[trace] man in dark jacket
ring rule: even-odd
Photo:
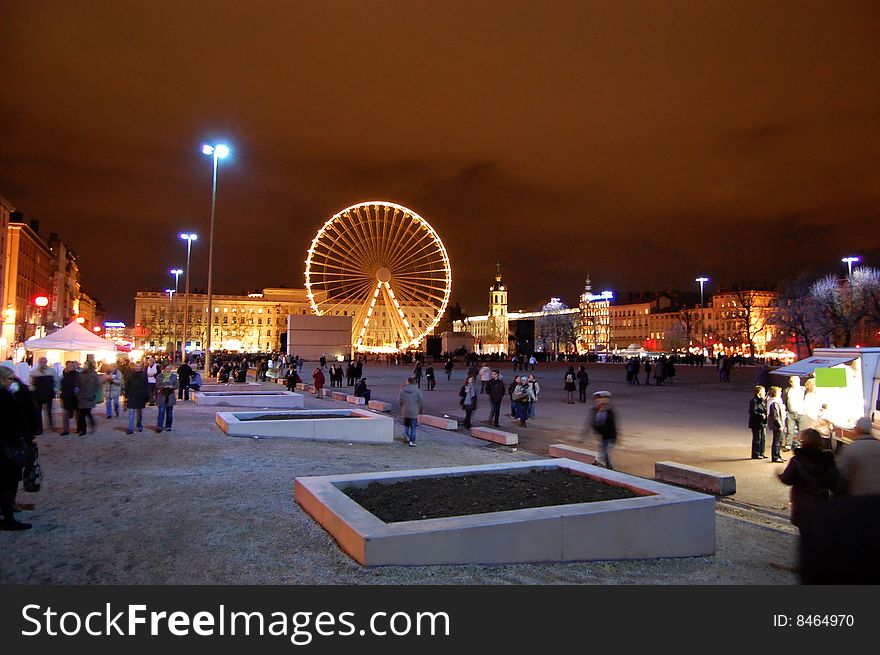
[[[14,517],[15,499],[19,482],[22,478],[23,464],[10,458],[15,453],[22,454],[22,448],[33,443],[37,434],[41,432],[41,421],[35,400],[28,386],[17,379],[12,370],[4,366],[0,366],[0,441],[2,445],[0,452],[0,510],[3,514],[2,529],[12,531],[26,530],[32,528],[30,524],[16,521]]]
[[[178,393],[178,400],[189,400],[189,391],[193,370],[187,362],[183,362],[177,369],[177,376],[179,384]]]
[[[38,404],[41,420],[43,407],[45,406],[47,413],[47,424],[50,430],[53,428],[52,406],[60,382],[59,377],[54,368],[48,366],[47,357],[41,357],[38,361],[38,366],[31,372],[30,379],[30,385],[35,400]]]
[[[594,404],[592,415],[592,430],[600,436],[601,441],[599,461],[605,465],[609,470],[613,469],[610,459],[610,449],[616,441],[617,435],[616,416],[610,404],[611,393],[607,391],[600,391],[593,394]]]
[[[354,396],[358,397],[362,397],[365,399],[365,403],[369,403],[371,396],[371,390],[367,386],[366,382],[366,378],[362,378],[355,387],[354,392]]]
[[[752,432],[752,436],[751,459],[766,459],[765,448],[767,417],[767,410],[765,398],[765,390],[763,386],[754,386],[754,395],[750,401],[748,425]]]
[[[500,413],[501,404],[507,391],[504,383],[500,376],[500,370],[494,369],[491,374],[491,378],[486,384],[486,393],[490,396],[491,410],[489,419],[492,423],[494,427],[499,427]]]

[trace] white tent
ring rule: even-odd
[[[72,360],[84,361],[87,355],[94,355],[96,359],[111,357],[116,350],[116,344],[93,334],[76,322],[72,322],[66,326],[40,339],[31,339],[25,342],[24,346],[28,350],[34,351],[34,361],[43,356],[48,358],[50,363]]]

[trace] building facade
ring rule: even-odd
[[[39,308],[34,302],[35,298],[42,296],[49,297],[51,293],[51,255],[48,246],[38,233],[39,226],[37,222],[26,223],[13,213],[6,232],[7,236],[3,291],[5,308],[4,313],[3,334],[8,346],[22,341],[43,332],[46,317],[45,308]]]

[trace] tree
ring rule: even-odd
[[[575,346],[576,328],[573,313],[566,313],[567,305],[558,298],[552,298],[550,302],[542,307],[542,314],[538,321],[537,338],[541,340],[544,352],[551,351],[555,356],[560,352],[570,352]]]
[[[767,310],[766,293],[758,291],[738,289],[734,291],[735,306],[728,310],[727,318],[733,322],[734,332],[747,341],[749,347],[750,359],[755,360],[755,338],[766,329],[768,315]]]
[[[679,322],[685,333],[685,342],[686,346],[690,346],[692,332],[698,327],[699,319],[699,314],[694,309],[682,308],[679,313],[678,318]]]
[[[829,275],[815,282],[811,288],[811,297],[819,314],[824,318],[836,343],[846,347],[851,345],[853,336],[859,325],[869,314],[877,301],[877,297],[880,292],[880,272],[873,268],[863,267],[855,270],[842,280],[833,275]]]
[[[802,345],[808,355],[812,355],[813,347],[816,341],[823,333],[827,333],[823,319],[818,310],[811,293],[812,283],[806,273],[797,277],[782,281],[778,287],[778,295],[771,303],[771,313],[768,320],[776,329],[778,333],[793,337],[795,344],[795,350],[799,353]]]

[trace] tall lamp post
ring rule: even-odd
[[[173,304],[173,296],[176,291],[170,288],[166,288],[165,293],[169,294],[169,323],[171,326],[170,332],[173,343],[174,337],[174,332],[173,325],[171,322],[171,315]],[[172,346],[172,354],[174,350]]]
[[[189,293],[190,267],[190,259],[192,242],[198,239],[196,233],[180,233],[179,238],[187,241],[187,256],[185,274],[185,291],[184,312],[183,331],[181,353],[181,361],[186,363],[186,346],[188,331],[188,315]]]
[[[212,275],[213,267],[213,243],[215,219],[218,164],[220,159],[225,158],[229,153],[229,148],[224,144],[209,145],[202,145],[202,154],[213,157],[213,171],[212,194],[211,216],[209,236],[208,286],[207,293],[207,332],[204,368],[206,375],[210,375],[211,357],[211,345],[213,313]]]
[[[172,353],[172,362],[176,352],[176,306],[172,301],[172,306],[171,308],[173,321],[172,324],[172,340],[174,343],[174,347]],[[183,274],[183,270],[178,268],[172,268],[168,272],[175,277],[175,283],[174,292],[178,294],[179,284],[179,276]]]
[[[38,316],[38,325],[35,331],[39,338],[43,338],[43,322],[44,318],[43,313],[44,309],[49,305],[49,298],[41,295],[34,298],[34,303],[38,308],[37,312]]]
[[[848,276],[851,277],[852,275],[852,269],[853,263],[859,262],[860,258],[856,256],[852,256],[848,257],[845,257],[840,260],[848,265]]]
[[[702,276],[695,279],[700,285],[700,301],[701,333],[701,345],[704,351],[705,349],[705,324],[704,301],[703,288],[704,290],[704,284],[709,281],[709,277]]]

